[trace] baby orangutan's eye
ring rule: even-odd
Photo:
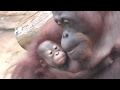
[[[53,45],[53,49],[55,50],[59,50],[59,48],[55,45]]]
[[[51,54],[52,54],[52,50],[51,52],[48,53]]]
[[[49,49],[46,53],[48,57],[52,57],[53,56],[53,52],[50,50]]]

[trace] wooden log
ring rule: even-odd
[[[27,45],[28,45],[38,32],[44,25],[47,20],[51,17],[52,17],[52,13],[49,11],[38,11],[36,12],[32,15],[26,19],[20,22],[16,28],[15,27],[15,32],[16,38],[20,46],[24,48],[25,49]]]

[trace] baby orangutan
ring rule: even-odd
[[[49,66],[49,70],[53,72],[54,74],[58,69],[59,71],[57,71],[61,74],[63,74],[65,73],[61,73],[63,72],[65,71],[67,74],[66,70],[67,71],[71,73],[74,73],[72,74],[68,74],[72,76],[69,78],[83,78],[81,79],[88,78],[92,78],[92,76],[109,65],[113,62],[112,61],[110,58],[105,59],[103,62],[104,63],[102,63],[95,68],[94,69],[86,70],[82,71],[82,63],[81,65],[80,61],[75,60],[71,60],[66,54],[61,47],[56,44],[53,42],[49,40],[47,40],[45,41],[38,46],[38,51],[37,51],[39,56],[43,58],[47,63]],[[55,72],[54,71],[53,69],[55,69]],[[60,70],[62,72],[60,73]],[[68,76],[66,75],[65,75],[66,77]]]

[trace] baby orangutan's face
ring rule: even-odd
[[[64,53],[62,48],[53,42],[48,40],[46,41],[45,41],[38,46],[38,54],[51,66],[59,67],[60,66],[64,65],[66,60],[66,54]]]

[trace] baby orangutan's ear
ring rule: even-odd
[[[47,63],[45,61],[41,60],[40,59],[40,63],[42,67],[46,67],[47,65]]]
[[[47,68],[47,63],[45,61],[41,60],[40,61],[40,67],[37,68],[39,69],[36,69],[34,73],[37,73],[35,74],[39,73],[43,73],[47,70],[42,68]]]

